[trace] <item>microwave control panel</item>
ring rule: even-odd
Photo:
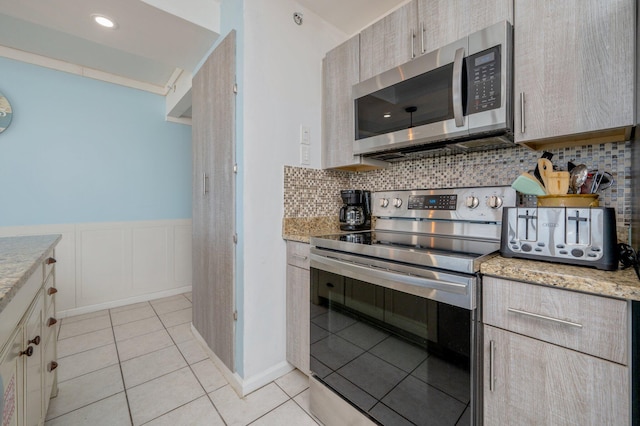
[[[467,57],[465,61],[467,69],[468,80],[467,85],[468,90],[467,105],[467,115],[500,108],[501,94],[501,57],[500,46],[496,46],[489,49]]]

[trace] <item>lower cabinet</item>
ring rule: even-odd
[[[549,287],[485,277],[483,281],[483,334],[484,374],[483,387],[484,425],[516,424],[565,425],[630,425],[630,392],[631,370],[628,364],[630,347],[627,339],[629,327],[627,312],[628,302]],[[612,339],[603,345],[603,339]]]
[[[49,399],[57,394],[56,336],[55,301],[55,268],[47,266],[56,262],[52,257],[48,257],[42,267],[36,269],[2,313],[0,320],[8,320],[7,315],[16,315],[20,320],[7,341],[0,343],[0,416],[3,426],[38,426],[43,424],[49,404]]]
[[[2,426],[16,426],[22,423],[22,399],[19,395],[21,389],[23,389],[23,360],[21,356],[23,337],[22,329],[16,329],[0,354],[0,388],[3,392],[2,420]]]
[[[287,241],[286,301],[286,337],[287,361],[304,373],[308,374],[310,370],[309,364],[310,336],[309,326],[310,310],[310,266],[309,254],[310,248],[308,244],[291,241]]]

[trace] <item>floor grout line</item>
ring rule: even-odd
[[[207,356],[190,364],[185,355],[180,348],[176,338],[169,332],[169,328],[173,328],[181,325],[188,324],[188,322],[178,324],[174,324],[169,327],[163,322],[152,303],[147,302],[154,312],[154,316],[135,320],[114,326],[113,321],[113,314],[109,308],[107,311],[113,341],[106,344],[67,355],[63,358],[86,352],[111,345],[115,345],[117,361],[122,383],[123,390],[112,395],[105,397],[73,410],[68,413],[62,414],[48,420],[53,420],[69,414],[73,412],[117,395],[123,393],[125,398],[130,424],[134,425],[132,409],[129,399],[128,390],[132,389],[185,368],[181,367],[173,371],[168,372],[131,387],[127,388],[122,364],[139,357],[151,354],[158,351],[167,349],[173,346],[179,353],[185,362],[191,373],[195,378],[203,393],[203,394],[190,401],[184,403],[156,417],[144,422],[147,424],[198,400],[204,396],[212,406],[224,425],[228,424],[221,412],[212,399],[212,394],[227,386],[231,385],[225,380],[226,384],[208,392],[192,366],[211,359]],[[165,331],[169,336],[171,344],[144,354],[138,355],[132,358],[122,361],[118,347],[119,344],[154,333],[161,331]],[[116,340],[115,327],[133,323],[139,321],[148,320],[155,317],[160,321],[162,328],[141,335],[118,341]],[[291,401],[316,423],[316,419],[312,416],[294,399],[306,391],[308,387],[292,396],[289,395],[284,388],[274,380],[264,386],[274,383],[278,389],[286,395],[286,400],[246,424],[247,425],[252,424]],[[116,364],[112,364],[67,380],[65,382],[108,368],[112,368]],[[98,330],[93,330],[89,332],[67,337],[63,340],[109,329],[109,326]],[[164,315],[192,308],[186,307],[167,312],[163,312]],[[157,305],[165,303],[171,303],[172,301],[161,302],[157,298]],[[192,301],[182,294],[182,296],[192,305]],[[56,337],[60,337],[59,336],[62,325],[61,323]],[[122,310],[115,313],[125,312],[128,310]],[[182,343],[193,339],[189,339],[179,342]],[[138,308],[145,308],[145,306],[141,306]],[[214,367],[218,369],[214,362]],[[176,301],[181,299],[173,299]],[[89,320],[94,318],[86,318]]]

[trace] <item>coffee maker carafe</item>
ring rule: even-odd
[[[371,225],[371,214],[370,191],[350,189],[351,190],[342,190],[340,194],[344,204],[340,210],[340,229],[344,231],[357,231],[370,229]]]

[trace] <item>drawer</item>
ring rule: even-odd
[[[49,310],[50,306],[55,306],[55,295],[58,291],[55,285],[55,274],[50,274],[48,278],[44,285],[45,308],[45,312]]]
[[[56,260],[54,256],[54,251],[50,251],[45,257],[45,259],[43,262],[43,282],[45,282],[50,275],[53,270],[55,266]]]
[[[488,277],[483,277],[483,322],[490,325],[622,364],[627,366],[629,345],[628,302],[620,300],[574,292],[567,290]]]
[[[47,310],[45,310],[45,314],[43,318],[42,331],[44,342],[48,341],[50,335],[57,335],[56,332],[61,322],[56,318],[55,313],[55,305],[51,304]]]
[[[55,338],[55,333],[52,332],[45,344],[44,351],[44,357],[43,361],[44,365],[44,389],[45,395],[44,399],[45,407],[45,413],[47,410],[50,397],[56,395],[56,389],[54,389],[56,381],[57,374],[56,370],[58,366],[57,361],[57,350]]]
[[[291,241],[287,241],[287,263],[290,265],[299,267],[305,269],[310,269],[310,246],[309,244]]]

